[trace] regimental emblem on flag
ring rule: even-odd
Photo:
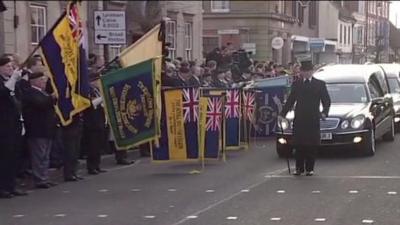
[[[243,96],[244,114],[248,120],[253,121],[254,117],[255,103],[255,93],[253,92],[246,91]]]
[[[222,100],[219,98],[214,98],[209,98],[208,101],[208,108],[206,118],[207,118],[206,129],[208,131],[220,131],[221,129],[222,115]]]
[[[69,9],[67,11],[67,17],[72,33],[73,38],[77,41],[81,41],[83,35],[82,24],[76,4],[71,4],[73,5],[69,5]]]
[[[240,91],[237,89],[235,90],[229,90],[225,93],[227,93],[227,98],[225,108],[225,114],[227,118],[239,118],[239,110],[240,98],[239,100],[240,93],[239,95]]]
[[[198,110],[199,112],[199,89],[197,88],[187,88],[183,89],[183,101],[184,121],[185,123],[192,122],[197,122],[199,117]]]

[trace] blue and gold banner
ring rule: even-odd
[[[162,99],[163,105],[161,120],[161,136],[159,142],[160,146],[154,146],[152,150],[152,159],[155,161],[174,161],[197,160],[199,157],[198,130],[199,110],[199,89],[192,87],[190,88],[181,88],[165,90],[162,91]]]
[[[240,145],[240,111],[241,89],[226,89],[225,112],[225,131],[226,149],[239,149]]]
[[[152,140],[156,137],[155,103],[154,99],[155,89],[154,69],[153,60],[148,60],[141,63],[134,65],[112,72],[101,77],[102,89],[108,117],[115,139],[117,149],[126,149]]]
[[[73,116],[81,112],[90,106],[89,93],[88,69],[85,51],[82,45],[82,26],[77,5],[70,3],[66,11],[52,28],[39,43],[44,62],[49,71],[52,87],[57,97],[57,102],[55,108],[62,125],[66,126],[73,121]]]
[[[207,98],[207,108],[205,118],[206,123],[204,129],[205,127],[204,144],[205,148],[204,149],[204,158],[208,158],[215,159],[219,158],[219,154],[223,147],[223,142],[221,137],[222,133],[223,121],[224,117],[223,116],[223,95],[210,95],[205,97]],[[204,114],[199,116],[204,117]]]

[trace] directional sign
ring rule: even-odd
[[[125,11],[96,11],[94,12],[95,42],[97,44],[126,44],[126,32],[125,15]]]
[[[95,30],[95,43],[98,44],[126,44],[126,32],[125,30],[117,31],[96,30]]]

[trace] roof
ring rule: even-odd
[[[385,72],[386,76],[388,77],[392,77],[399,78],[400,74],[400,64],[377,64],[382,67]]]
[[[378,65],[369,65],[349,64],[344,65],[334,65],[326,66],[318,70],[314,73],[314,77],[322,80],[328,83],[364,83],[368,81],[369,75],[377,71],[382,70]]]

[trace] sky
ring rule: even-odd
[[[400,28],[400,1],[390,1],[392,2],[390,6],[390,19],[393,24],[396,25],[396,13],[397,15],[397,27]]]

